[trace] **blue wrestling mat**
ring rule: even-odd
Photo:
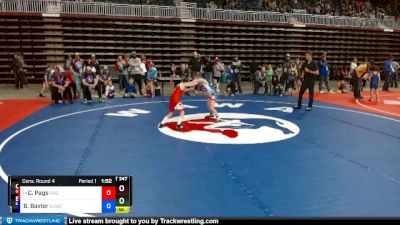
[[[0,134],[0,164],[3,172],[0,187],[0,215],[10,215],[6,196],[7,190],[6,175],[133,175],[133,205],[129,216],[202,216],[231,217],[308,216],[317,217],[348,216],[400,216],[400,120],[357,110],[317,102],[312,112],[291,111],[296,97],[243,96],[221,97],[217,108],[223,120],[220,124],[203,118],[207,113],[205,97],[194,97],[182,98],[186,113],[183,131],[175,129],[176,117],[172,118],[166,127],[159,129],[157,125],[168,111],[168,98],[144,99],[114,99],[103,104],[99,103],[50,106],[31,115]]]

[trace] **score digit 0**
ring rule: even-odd
[[[125,190],[125,186],[123,185],[119,185],[119,188],[118,188],[121,193],[122,191],[122,194]]]
[[[118,201],[120,205],[124,205],[125,201],[126,200],[122,197],[120,197]]]

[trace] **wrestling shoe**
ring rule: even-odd
[[[214,123],[224,122],[223,121],[223,120],[219,118],[217,119],[215,119]]]
[[[212,118],[214,118],[214,114],[210,114],[204,117],[207,119]]]

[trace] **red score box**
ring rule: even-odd
[[[102,200],[116,200],[116,187],[114,186],[102,186]]]

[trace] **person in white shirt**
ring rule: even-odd
[[[115,89],[113,85],[112,80],[110,79],[107,84],[105,91],[105,96],[106,94],[107,98],[114,98],[116,94]]]
[[[350,65],[349,75],[352,76],[352,75],[354,71],[357,67],[357,58],[353,58],[353,60]]]
[[[139,86],[140,90],[142,86],[144,88],[145,86],[145,82],[147,71],[146,67],[144,62],[141,62],[139,67],[140,69],[140,77],[141,75],[140,83],[142,84],[140,88]],[[142,90],[139,91],[142,92]]]
[[[397,84],[398,79],[398,75],[400,67],[399,63],[396,61],[393,62],[394,71],[393,78],[391,82],[390,87],[398,88],[398,82]]]
[[[141,95],[143,95],[142,88],[144,85],[144,75],[142,75],[142,71],[141,64],[142,64],[141,60],[137,55],[135,51],[133,51],[130,56],[129,60],[128,61],[128,75],[129,79],[132,78],[133,78],[135,82],[138,86],[139,91]]]

